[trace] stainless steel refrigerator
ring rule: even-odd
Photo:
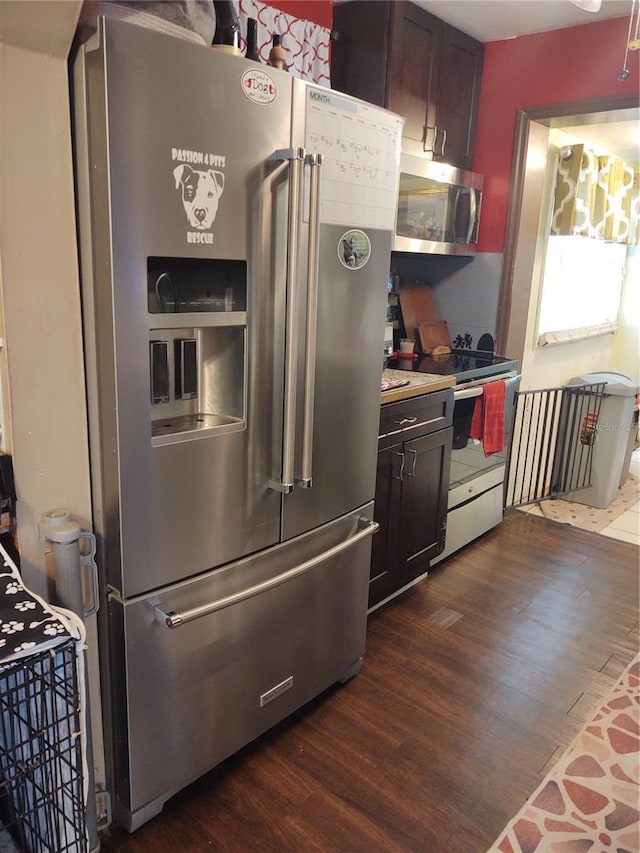
[[[160,811],[167,798],[330,686],[357,673],[364,652],[387,280],[395,210],[402,120],[391,113],[244,59],[118,21],[101,19],[98,33],[79,50],[74,67],[74,122],[94,515],[104,593],[101,637],[107,733],[116,819],[131,831]]]

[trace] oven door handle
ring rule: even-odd
[[[477,386],[473,387],[467,388],[462,388],[458,389],[454,388],[454,401],[462,400],[481,396],[483,392],[482,386]]]

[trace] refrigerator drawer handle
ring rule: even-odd
[[[379,528],[379,523],[361,516],[358,520],[358,532],[316,556],[275,577],[262,582],[242,591],[179,613],[174,611],[164,611],[157,605],[153,607],[154,618],[169,629],[174,629],[180,625],[211,614],[244,601],[278,586],[309,571],[319,564],[336,556],[367,537],[373,535]]]
[[[284,397],[282,464],[280,479],[269,481],[269,488],[287,494],[293,490],[295,449],[296,419],[297,354],[299,299],[297,276],[299,234],[301,214],[300,206],[305,152],[303,148],[277,150],[274,155],[275,159],[289,162],[288,233],[286,284],[287,299],[286,304],[285,376]]]
[[[310,488],[312,483],[313,424],[314,418],[317,324],[319,245],[320,207],[320,171],[322,164],[322,154],[308,154],[305,161],[310,167],[309,227],[307,263],[307,289],[306,334],[304,370],[304,392],[302,446],[302,459],[300,476],[296,478],[296,484],[304,488]]]

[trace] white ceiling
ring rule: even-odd
[[[597,153],[612,154],[640,165],[640,123],[638,119],[639,110],[629,110],[630,119],[623,121],[604,121],[600,123],[594,123],[575,125],[561,125],[562,131],[576,140],[586,143]]]
[[[422,7],[443,20],[483,42],[500,40],[517,36],[573,26],[616,17],[630,17],[632,8],[632,0],[603,0],[598,12],[588,12],[568,0],[412,0],[415,4]]]

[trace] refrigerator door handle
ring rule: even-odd
[[[303,424],[302,437],[302,459],[300,476],[296,478],[296,485],[305,488],[312,488],[313,425],[314,415],[316,361],[318,287],[320,208],[320,170],[322,166],[322,154],[308,154],[305,159],[310,168],[309,225],[307,264],[307,293],[304,382]]]
[[[299,298],[297,268],[298,262],[302,185],[305,150],[301,148],[275,150],[274,159],[289,162],[289,185],[287,239],[287,262],[286,285],[287,294],[286,307],[285,366],[282,460],[281,479],[269,481],[269,488],[285,494],[291,493],[294,486],[294,474],[296,419],[297,356],[295,344],[298,338],[298,324]]]
[[[321,563],[333,558],[359,542],[363,539],[376,533],[379,528],[379,523],[361,516],[358,520],[358,531],[332,547],[294,567],[274,577],[241,591],[179,613],[174,611],[163,611],[159,605],[153,606],[153,614],[155,619],[169,629],[174,629],[180,625],[214,613],[239,603],[280,585],[308,572]]]

